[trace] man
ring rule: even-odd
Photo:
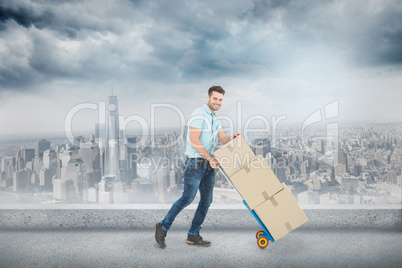
[[[200,192],[200,200],[187,236],[187,243],[200,246],[208,246],[212,243],[205,240],[200,236],[199,232],[206,216],[209,207],[212,202],[214,179],[215,175],[214,170],[220,164],[212,156],[216,144],[217,138],[224,144],[237,137],[240,133],[234,134],[230,138],[226,136],[215,113],[221,106],[225,92],[223,88],[219,86],[213,86],[208,90],[207,103],[193,112],[190,117],[188,124],[189,127],[188,132],[186,148],[186,159],[184,163],[184,190],[182,196],[173,205],[162,221],[154,225],[156,241],[161,248],[166,248],[165,237],[175,218],[185,207],[192,203],[198,189]]]

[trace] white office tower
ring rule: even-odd
[[[270,152],[266,154],[265,158],[268,163],[268,164],[273,171],[275,167],[274,166],[274,161],[272,153],[271,154]]]
[[[168,169],[167,169],[163,167],[159,169],[157,175],[158,180],[157,183],[158,187],[158,191],[159,201],[162,203],[166,203],[167,201],[168,175]]]
[[[57,200],[65,200],[66,198],[66,180],[60,179],[55,179],[53,182],[53,198]]]
[[[175,187],[176,185],[176,170],[175,172],[174,167],[172,164],[172,169],[170,171],[170,187]]]
[[[109,96],[109,100],[106,109],[106,144],[104,172],[104,176],[113,176],[117,177],[117,175],[119,168],[119,124],[118,101],[116,96]]]
[[[124,183],[120,182],[116,182],[113,186],[114,197],[113,198],[115,204],[128,204],[129,202],[129,193],[124,191],[126,190],[124,188]]]
[[[9,158],[3,158],[1,162],[1,171],[3,172],[7,172],[8,170],[9,162]]]
[[[43,168],[40,170],[39,177],[39,185],[44,187],[46,189],[52,189],[52,178],[54,174],[51,169]]]
[[[53,182],[53,197],[55,200],[59,200],[66,201],[72,199],[74,196],[74,184],[72,180],[70,179],[65,180],[63,179],[54,179]]]
[[[109,204],[113,203],[113,184],[112,184],[115,179],[115,176],[103,176],[101,180],[98,185],[99,186],[98,199],[99,203],[104,204]]]
[[[98,189],[94,187],[90,187],[92,188],[88,188],[88,202],[90,202],[97,203],[99,199],[98,198]]]

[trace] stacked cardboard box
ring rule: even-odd
[[[290,191],[285,184],[281,184],[263,157],[259,155],[256,157],[241,134],[237,138],[226,144],[214,152],[214,156],[219,162],[222,168],[233,185],[248,205],[250,209],[254,210],[274,239],[277,240],[292,231],[296,229],[308,221],[308,219],[300,208]]]

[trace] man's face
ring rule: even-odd
[[[223,94],[219,93],[215,91],[213,91],[211,95],[212,96],[207,95],[207,104],[209,108],[213,111],[218,111],[220,108],[222,104],[223,98]]]

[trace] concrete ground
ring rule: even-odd
[[[263,249],[257,246],[255,233],[261,228],[247,209],[210,209],[200,234],[212,242],[212,246],[204,248],[186,244],[187,231],[195,212],[193,208],[185,209],[178,215],[167,236],[167,249],[160,249],[154,239],[153,224],[162,219],[169,208],[152,206],[140,209],[133,206],[118,206],[104,207],[84,205],[80,206],[41,206],[32,208],[9,206],[0,207],[0,267],[234,267],[402,267],[402,212],[401,208],[393,209],[305,209],[304,211],[309,220],[306,224]]]
[[[226,230],[222,229],[205,228],[200,232],[204,238],[211,241],[213,245],[204,248],[186,244],[186,229],[172,226],[166,239],[167,249],[161,249],[155,244],[153,226],[149,228],[112,230],[108,229],[80,230],[0,230],[0,267],[402,267],[402,231],[397,229],[333,229],[329,228],[311,229],[299,229],[262,249],[257,246],[255,236],[257,229],[247,228]]]

